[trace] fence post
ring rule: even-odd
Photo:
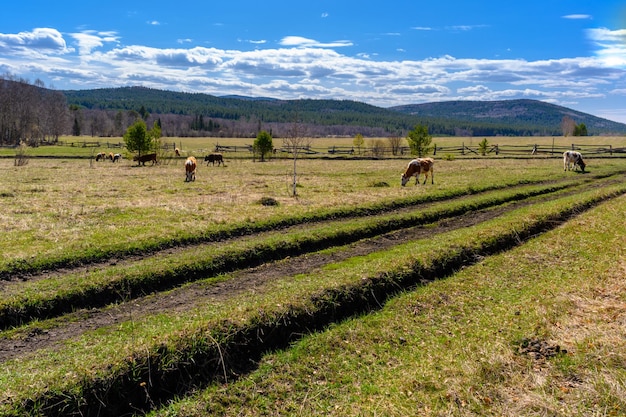
[[[609,150],[611,156],[613,154],[612,149],[612,145],[609,145]]]
[[[464,155],[465,155],[465,147],[464,142],[462,143],[461,154]]]
[[[434,148],[433,155],[436,155],[437,149],[437,147],[435,143]]]
[[[499,146],[497,143],[495,146],[496,151],[496,155],[499,155]]]

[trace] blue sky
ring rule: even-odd
[[[527,0],[520,2],[485,0],[389,1],[319,0],[314,2],[237,0],[215,2],[199,1],[128,1],[110,0],[106,2],[68,1],[59,2],[23,0],[4,3],[0,23],[0,72],[58,89],[84,89],[139,85],[158,89],[224,95],[231,94],[280,98],[351,99],[383,107],[447,100],[497,100],[521,98],[537,99],[626,123],[626,3],[622,0]]]

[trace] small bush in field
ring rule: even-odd
[[[278,206],[279,204],[279,202],[275,199],[271,197],[263,197],[259,200],[259,204],[260,204],[264,206]]]

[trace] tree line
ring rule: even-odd
[[[181,93],[137,87],[74,91],[57,91],[47,88],[39,79],[32,84],[26,80],[8,75],[0,75],[0,145],[19,145],[22,141],[32,144],[57,141],[60,135],[103,137],[122,137],[129,127],[140,119],[149,127],[158,121],[163,137],[231,137],[254,138],[263,130],[278,138],[289,137],[293,124],[298,123],[312,137],[338,136],[353,137],[358,134],[368,137],[404,137],[417,125],[428,126],[429,134],[439,136],[492,136],[587,135],[588,125],[575,123],[571,118],[560,123],[543,124],[535,120],[484,123],[474,120],[451,120],[439,115],[421,116],[382,108],[348,100],[280,100],[266,99],[223,98],[202,94]]]
[[[18,145],[22,142],[33,145],[46,140],[57,141],[60,135],[67,134],[68,130],[69,113],[66,98],[62,92],[47,89],[42,81],[36,80],[34,84],[30,84],[27,80],[8,75],[0,76],[0,145]]]

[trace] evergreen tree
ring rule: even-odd
[[[79,123],[77,118],[74,118],[74,121],[72,129],[72,135],[75,136],[80,136],[81,132],[80,124]]]
[[[588,136],[587,128],[585,124],[584,123],[580,123],[580,124],[575,126],[573,134],[575,136]]]
[[[140,157],[144,153],[153,149],[153,137],[148,133],[146,125],[143,119],[138,119],[134,124],[129,127],[123,137],[128,151],[131,152],[137,152]]]
[[[419,157],[423,157],[427,155],[432,148],[430,146],[432,139],[428,132],[428,127],[420,124],[408,133],[407,140],[408,144],[411,149],[411,153]]]
[[[261,131],[257,136],[254,142],[253,146],[255,154],[259,152],[261,159],[262,163],[265,159],[265,155],[270,153],[273,149],[273,143],[271,135],[265,131]]]

